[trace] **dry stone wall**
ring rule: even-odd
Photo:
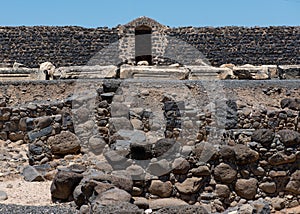
[[[232,63],[237,65],[250,64],[256,65],[267,64],[300,64],[300,27],[256,27],[252,28],[236,27],[223,27],[219,28],[205,27],[184,27],[180,28],[163,29],[162,32],[158,31],[153,32],[153,57],[164,57],[183,62],[189,62],[195,59],[195,52],[190,48],[184,48],[182,53],[179,49],[175,51],[171,48],[176,46],[185,47],[190,46],[195,48],[205,57],[212,65],[217,66],[227,63]],[[130,59],[135,56],[132,51],[134,50],[134,36],[131,28],[131,34],[126,37],[126,30],[120,27],[111,29],[107,28],[57,27],[0,27],[0,62],[13,64],[16,61],[24,64],[29,67],[38,67],[38,65],[46,61],[51,61],[57,67],[75,65],[86,65],[93,57],[91,64],[116,64],[124,62],[124,59]],[[133,50],[130,51],[122,49],[129,47]],[[167,50],[166,45],[171,46]],[[125,53],[129,53],[127,57]]]
[[[9,63],[13,63],[16,61],[30,67],[38,67],[41,63],[49,61],[53,62],[57,66],[86,65],[90,58],[96,54],[100,50],[112,43],[118,40],[118,35],[115,29],[103,28],[96,28],[92,29],[79,27],[53,27],[40,26],[36,27],[0,27],[0,47],[1,51],[0,58],[0,62]]]
[[[222,212],[226,209],[237,210],[246,209],[246,202],[255,213],[269,213],[271,209],[280,209],[299,205],[300,125],[300,111],[299,90],[297,81],[280,81],[264,81],[250,82],[236,81],[222,82],[222,88],[214,88],[224,94],[224,103],[218,103],[205,86],[205,82],[198,81],[182,82],[151,82],[102,80],[94,82],[96,95],[91,97],[84,93],[91,90],[89,81],[59,81],[27,83],[1,84],[2,98],[0,111],[1,139],[8,144],[16,142],[28,146],[29,163],[37,172],[36,180],[54,179],[51,189],[53,200],[67,201],[73,199],[78,207],[84,209],[100,209],[104,205],[119,203],[135,203],[134,209],[161,209],[163,205],[194,205],[185,209],[201,210],[205,213]],[[216,115],[212,107],[212,103],[221,111],[224,127],[219,128],[219,136],[215,135]],[[16,95],[27,89],[40,89],[39,96],[23,94],[24,100],[11,97],[13,90]],[[3,173],[14,173],[2,166]],[[47,90],[50,86],[54,90]],[[63,89],[60,93],[54,93]]]

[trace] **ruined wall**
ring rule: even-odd
[[[29,164],[45,171],[43,175],[56,168],[59,162],[66,168],[69,162],[77,165],[81,164],[89,168],[69,168],[73,172],[66,175],[72,180],[86,169],[85,177],[80,184],[80,179],[76,181],[79,185],[73,199],[79,207],[88,202],[106,203],[99,198],[93,198],[90,191],[81,193],[81,189],[90,188],[90,183],[97,184],[91,190],[104,197],[106,185],[121,194],[121,189],[128,192],[138,206],[145,208],[155,202],[145,202],[146,199],[159,200],[166,198],[177,198],[175,203],[204,205],[211,213],[217,211],[222,212],[229,207],[240,206],[246,202],[257,204],[267,210],[273,207],[295,206],[299,205],[299,164],[300,126],[299,115],[300,107],[298,81],[285,81],[279,85],[277,81],[265,81],[247,82],[241,81],[205,82],[197,81],[167,82],[161,81],[149,82],[108,80],[106,81],[60,81],[1,84],[0,133],[1,139],[28,145]],[[70,197],[58,189],[51,189],[53,198],[66,200]],[[81,153],[83,156],[72,156]],[[1,170],[8,170],[4,166]]]
[[[233,63],[238,65],[247,64],[247,63],[256,65],[267,64],[300,64],[300,27],[273,27],[263,28],[224,27],[220,28],[202,27],[199,28],[187,27],[182,28],[175,28],[153,33],[153,56],[166,57],[185,63],[194,60],[196,51],[187,47],[191,46],[196,48],[201,56],[197,57],[203,58],[202,53],[214,66],[226,63]],[[91,64],[102,63],[100,64],[118,63],[123,62],[126,57],[130,58],[134,57],[134,36],[130,30],[128,35],[123,36],[126,31],[122,32],[118,32],[117,28],[112,29],[106,28],[99,28],[93,29],[77,27],[0,27],[0,63],[12,63],[15,61],[22,63],[30,67],[36,67],[41,63],[47,61],[53,62],[55,66],[86,65],[92,57],[93,58]],[[182,51],[179,47],[183,47]],[[127,50],[129,47],[131,51]]]

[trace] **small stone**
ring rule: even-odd
[[[175,186],[178,190],[180,192],[184,194],[193,194],[197,192],[202,186],[203,185],[201,181],[202,181],[202,178],[194,177],[190,178],[188,178],[181,183],[177,182],[175,185]]]
[[[217,184],[215,190],[216,193],[218,197],[223,198],[227,198],[229,197],[231,192],[228,186],[227,185]]]
[[[275,134],[273,130],[269,129],[259,129],[255,131],[254,131],[251,137],[251,140],[262,144],[262,145],[267,147],[270,146],[273,141]]]
[[[151,184],[149,188],[149,192],[152,194],[157,195],[163,198],[166,198],[171,196],[173,190],[173,186],[171,182],[170,181],[164,182],[163,182],[159,180],[152,180]]]
[[[143,122],[141,120],[134,118],[135,119],[131,119],[130,121],[134,129],[139,130],[143,130],[144,126],[143,127]]]
[[[282,130],[278,131],[278,135],[280,136],[280,140],[285,146],[289,146],[298,145],[300,144],[300,133],[296,131],[285,129],[287,130]]]
[[[112,188],[114,189],[110,189],[104,192],[97,197],[99,198],[95,200],[99,201],[101,205],[107,205],[116,203],[121,202],[129,202],[131,198],[131,195],[127,192],[123,190],[116,188]]]
[[[79,212],[80,210],[80,214],[89,214],[90,212],[90,207],[87,205],[83,205],[81,206]]]
[[[243,205],[239,208],[239,212],[243,214],[252,214],[253,212],[253,207],[249,204],[245,204]]]
[[[24,180],[29,182],[40,181],[45,181],[44,177],[32,166],[28,165],[29,166],[24,167],[23,172]]]
[[[184,205],[188,205],[188,203],[187,203],[182,200],[174,198],[167,198],[163,199],[158,199],[150,201],[149,202],[149,206],[150,208],[155,210],[160,209],[166,207],[180,206]]]
[[[51,150],[53,154],[60,155],[73,154],[79,151],[80,149],[80,141],[78,137],[74,134],[71,132],[67,131],[63,131],[59,134],[54,136],[49,137],[47,143],[51,146]]]
[[[209,176],[211,173],[209,167],[205,166],[199,166],[198,168],[194,168],[190,170],[193,175],[196,176]]]
[[[295,171],[293,174],[292,174],[289,182],[286,187],[286,190],[293,193],[297,195],[300,195],[300,170]]]
[[[257,191],[257,185],[258,181],[256,179],[252,178],[248,179],[238,179],[235,185],[235,190],[238,195],[244,198],[249,200],[254,199],[255,196]]]
[[[272,170],[269,172],[269,176],[272,178],[279,177],[283,177],[287,175],[287,172],[285,171],[276,171]]]
[[[162,160],[152,163],[149,164],[148,171],[152,174],[156,176],[159,176],[164,175],[170,172],[171,170],[169,162],[165,159],[162,159]]]
[[[186,174],[190,168],[190,164],[189,163],[186,159],[182,158],[178,158],[176,159],[175,159],[172,165],[174,175],[175,174]]]
[[[143,193],[143,189],[139,187],[133,187],[131,194],[134,196],[139,196]]]
[[[259,188],[263,190],[264,192],[269,193],[271,194],[276,192],[276,186],[275,182],[264,182],[266,183],[261,183],[259,186]]]
[[[283,153],[285,152],[278,152],[276,153],[269,158],[268,161],[270,164],[274,166],[286,164],[295,162],[296,160],[296,156],[297,155],[293,154],[289,156],[285,154]]]
[[[134,200],[134,205],[135,205],[141,209],[144,209],[145,210],[149,208],[149,203],[147,199],[142,197],[135,197],[133,198]]]
[[[259,153],[251,149],[245,145],[239,144],[235,146],[234,147],[234,148],[236,156],[237,164],[242,165],[244,165],[256,162],[259,158]]]
[[[0,201],[4,201],[8,199],[7,193],[3,191],[0,190]]]
[[[224,183],[230,183],[234,181],[235,180],[237,175],[237,171],[233,169],[230,165],[223,163],[221,163],[216,167],[214,171],[215,179]]]
[[[273,198],[272,201],[272,205],[275,210],[282,210],[285,206],[285,199],[277,197],[278,198]]]
[[[11,184],[9,184],[5,187],[10,189],[13,188],[13,185]]]

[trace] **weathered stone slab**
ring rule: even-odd
[[[54,76],[61,79],[76,78],[90,79],[97,78],[112,78],[116,76],[117,70],[117,66],[112,65],[104,66],[96,65],[94,66],[79,66],[61,67],[55,70]]]
[[[189,79],[190,80],[215,80],[219,79],[218,75],[223,72],[230,71],[230,69],[226,68],[220,68],[209,66],[188,66],[186,67],[190,70]]]
[[[0,81],[16,81],[21,80],[19,81],[30,80],[45,80],[45,75],[37,69],[33,68],[16,68],[18,69],[12,68],[0,68]]]
[[[154,66],[136,66],[123,65],[120,69],[120,78],[124,79],[128,78],[141,79],[171,79],[180,80],[187,79],[189,72],[188,68],[182,67],[174,67],[162,66],[158,67]]]
[[[38,131],[32,131],[28,133],[28,138],[29,136],[30,141],[34,141],[34,140],[43,136],[47,136],[47,135],[51,134],[53,129],[52,126],[49,126],[45,128]]]

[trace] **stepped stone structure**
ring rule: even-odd
[[[20,176],[29,182],[51,181],[51,199],[55,202],[70,202],[81,213],[270,213],[300,206],[300,90],[299,86],[300,68],[300,27],[283,27],[253,28],[233,27],[213,28],[209,27],[197,28],[192,27],[170,28],[146,17],[141,17],[125,25],[109,28],[88,29],[79,27],[0,27],[0,180]],[[11,197],[1,192],[3,200]]]

